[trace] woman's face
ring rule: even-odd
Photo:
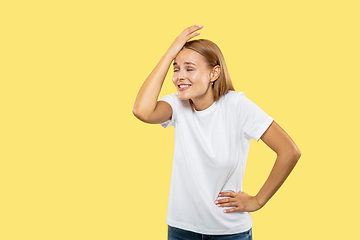
[[[193,50],[189,49],[182,49],[178,54],[174,60],[173,68],[174,68],[173,78],[173,82],[177,90],[179,99],[183,100],[201,98],[208,96],[211,97],[213,96],[210,79],[211,70],[208,66],[205,61],[205,57]]]

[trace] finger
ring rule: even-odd
[[[193,34],[187,36],[187,40],[188,40],[201,34],[199,33],[201,32],[197,32]]]
[[[187,35],[192,33],[203,28],[203,26],[201,25],[196,26],[198,25],[196,25],[192,25],[194,26],[191,26],[186,29],[185,29],[184,33],[185,31]]]
[[[226,209],[222,212],[226,213],[230,213],[239,211],[242,212],[243,210],[243,208],[239,207],[234,207],[236,208]]]
[[[236,195],[236,193],[232,192],[222,192],[217,196],[220,197],[235,197]]]
[[[197,29],[195,30],[203,28],[203,25],[197,25],[195,24],[187,28],[188,29],[194,31],[196,31],[193,29]]]
[[[235,209],[237,208],[229,208],[231,209],[226,209],[222,211],[225,213],[230,213],[238,211]]]
[[[247,210],[244,205],[240,205],[242,206],[238,206],[229,210],[232,210],[229,212],[238,212],[236,211],[243,212],[247,212]]]
[[[215,204],[232,202],[236,202],[236,199],[232,198],[225,198],[221,199],[217,200],[216,199]]]
[[[227,202],[229,203],[217,204],[218,207],[236,207],[237,206],[237,202]]]

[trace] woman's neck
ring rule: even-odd
[[[215,102],[213,94],[213,90],[211,88],[211,92],[210,90],[205,93],[204,95],[194,98],[190,99],[193,101],[194,105],[196,111],[202,111],[206,109],[212,105]]]

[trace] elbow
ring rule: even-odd
[[[299,160],[301,156],[301,153],[299,149],[297,148],[292,152],[291,157],[291,158],[295,163],[296,164]]]
[[[299,149],[297,155],[298,159],[300,159],[301,155],[301,153]]]
[[[138,118],[139,118],[139,113],[138,109],[135,108],[135,105],[132,110],[133,115]]]
[[[134,106],[132,110],[133,115],[140,120],[144,122],[146,122],[147,118],[143,112],[138,108],[137,108]]]
[[[301,156],[301,154],[300,150],[296,147],[296,149],[294,151],[294,156],[297,162],[300,158]]]
[[[296,148],[297,149],[294,149],[290,151],[283,152],[279,154],[277,154],[279,158],[280,155],[283,159],[287,159],[288,162],[292,162],[294,166],[295,165],[296,165],[301,156],[301,154],[300,150]]]
[[[297,163],[299,160],[301,156],[301,154],[300,150],[297,150],[294,154],[294,161]]]

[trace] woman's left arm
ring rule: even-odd
[[[229,207],[233,206],[235,208],[224,210],[224,212],[236,212],[234,211],[253,212],[263,207],[276,192],[284,182],[296,164],[301,155],[300,151],[294,142],[286,132],[274,121],[264,133],[260,139],[275,152],[276,152],[277,156],[275,163],[269,176],[264,184],[256,196],[251,196],[244,192],[239,193],[227,192],[223,192],[219,194],[219,197],[228,197],[214,202],[220,207]]]

